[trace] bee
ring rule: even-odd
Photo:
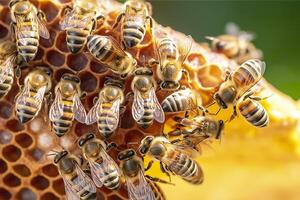
[[[212,41],[212,50],[223,54],[229,58],[232,59],[236,60],[239,64],[241,64],[249,59],[258,59],[262,58],[262,52],[254,46],[254,45],[251,41],[253,40],[255,36],[249,32],[241,31],[237,25],[233,23],[228,23],[225,28],[227,34],[216,37],[208,37],[206,38]]]
[[[115,73],[119,75],[123,78],[125,78],[133,73],[137,64],[136,60],[133,58],[131,54],[122,50],[118,43],[117,43],[113,37],[107,36],[93,35],[95,36],[89,36],[88,39],[87,45],[88,49],[95,59],[110,69]]]
[[[262,100],[263,98],[253,96],[254,93],[253,88],[262,78],[266,68],[265,63],[260,60],[256,59],[252,59],[245,62],[232,72],[228,74],[224,82],[220,86],[218,90],[213,97],[221,109],[227,109],[229,104],[233,105],[234,111],[231,116],[230,120],[234,119],[237,115],[237,103],[239,110],[248,122],[257,127],[263,127],[267,125],[269,121],[268,115],[266,111],[258,102],[253,102],[256,101]]]
[[[165,194],[163,192],[159,186],[153,181],[152,181],[147,177],[146,176],[146,180],[148,184],[151,188],[154,194],[155,200],[166,200]]]
[[[146,32],[149,26],[152,34],[153,22],[153,20],[151,16],[152,14],[152,7],[150,3],[146,2],[143,0],[127,0],[124,5],[123,12],[118,16],[114,25],[113,28],[116,28],[122,20],[121,30],[121,34],[123,46],[126,48],[132,48],[137,46],[141,44],[144,39]]]
[[[14,65],[16,64],[17,56],[17,51],[15,43],[10,41],[5,41],[0,44],[0,98],[4,97],[10,90],[12,86],[14,78]]]
[[[142,159],[137,156],[135,151],[131,149],[128,149],[123,151],[118,154],[118,159],[120,162],[120,167],[122,170],[125,177],[128,192],[129,198],[131,200],[156,200],[155,196],[144,175],[144,165]]]
[[[119,123],[120,107],[124,102],[123,84],[120,81],[109,79],[105,83],[103,88],[99,93],[99,97],[94,99],[94,105],[88,114],[86,120],[86,124],[90,125],[96,122],[98,123],[98,128],[101,134],[105,138],[109,138],[112,134],[117,128]]]
[[[132,115],[139,125],[144,128],[148,128],[152,124],[154,119],[160,123],[162,123],[165,121],[165,117],[164,112],[157,98],[155,93],[156,87],[156,83],[153,77],[153,73],[150,69],[142,67],[137,69],[134,73],[134,78],[131,85],[132,90],[134,94],[134,98],[132,108]]]
[[[85,159],[88,161],[91,171],[92,178],[97,187],[102,187],[102,184],[109,189],[114,190],[118,189],[120,186],[120,182],[121,172],[118,165],[115,162],[107,153],[106,151],[108,147],[104,142],[100,140],[95,138],[95,137],[92,133],[88,133],[85,137],[80,139],[78,143],[83,153]]]
[[[55,155],[54,162],[57,166],[60,174],[64,182],[66,197],[67,200],[79,200],[79,199],[83,200],[92,199],[96,200],[96,187],[90,177],[86,175],[83,171],[80,166],[81,164],[80,160],[76,157],[72,155],[71,155],[66,151],[61,151]]]
[[[109,0],[90,0],[86,1],[82,0],[76,0],[74,4],[73,8],[68,6],[64,8],[64,16],[60,24],[61,28],[66,31],[66,37],[67,45],[70,51],[75,54],[82,50],[85,45],[87,41],[87,37],[96,29],[97,24],[97,20],[103,19],[104,21],[105,17],[104,15],[106,10],[102,9],[100,11],[101,6],[104,7],[100,4],[107,4]]]
[[[23,60],[27,62],[33,60],[38,50],[40,36],[46,39],[49,39],[50,35],[47,29],[45,24],[46,20],[45,14],[41,10],[37,10],[37,9],[30,1],[26,0],[13,0],[8,4],[11,10],[11,14],[12,24],[11,23],[12,33],[14,34],[17,46],[18,55],[22,56]]]
[[[187,72],[183,68],[182,66],[190,51],[192,46],[192,40],[191,36],[188,36],[184,48],[180,48],[173,39],[167,36],[164,36],[156,42],[156,54],[158,58],[157,67],[157,76],[161,81],[160,85],[161,89],[166,90],[177,90],[180,86],[179,82],[182,78],[184,72],[188,76]]]
[[[165,113],[166,112],[175,112],[188,111],[194,109],[195,109],[200,106],[201,106],[202,102],[201,96],[195,91],[191,89],[187,88],[186,88],[175,92],[165,98],[162,103],[162,107]]]
[[[141,142],[141,144],[139,148],[139,152],[143,155],[149,155],[153,161],[157,160],[160,161],[161,168],[163,172],[170,176],[167,170],[179,176],[184,180],[190,183],[197,185],[203,183],[203,172],[201,168],[196,161],[194,161],[191,157],[197,155],[197,152],[192,150],[192,148],[186,148],[186,146],[177,145],[173,144],[166,138],[161,136],[157,137],[150,136],[146,136]]]
[[[53,125],[53,129],[57,136],[61,137],[62,136],[69,131],[72,125],[74,118],[81,123],[85,123],[86,117],[86,112],[84,107],[80,99],[80,98],[86,94],[81,91],[80,86],[80,80],[77,76],[70,74],[64,74],[61,79],[60,82],[56,85],[55,92],[56,95],[53,103],[51,106],[49,114],[49,118]]]
[[[24,81],[24,85],[23,87],[17,96],[16,101],[16,114],[18,118],[21,123],[25,123],[30,121],[36,117],[39,113],[41,109],[43,103],[45,99],[45,95],[48,94],[52,87],[52,83],[51,79],[52,73],[51,69],[46,67],[37,67],[27,75]]]

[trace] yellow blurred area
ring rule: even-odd
[[[292,200],[300,199],[300,192],[299,188],[300,184],[300,127],[298,124],[300,103],[297,103],[288,97],[278,91],[268,84],[261,92],[260,96],[267,96],[273,94],[270,98],[261,102],[268,112],[270,117],[270,125],[266,128],[261,129],[255,128],[249,124],[240,116],[228,124],[221,142],[217,141],[209,146],[205,145],[201,146],[203,150],[201,157],[198,160],[205,174],[205,180],[203,184],[198,186],[193,186],[183,181],[177,177],[172,177],[172,182],[176,184],[176,187],[164,184],[160,184],[168,199],[175,200],[179,199],[190,200],[198,199],[205,200],[246,200],[250,199],[277,200]],[[159,165],[156,163],[149,174],[156,174],[168,181],[168,178],[159,171]],[[219,117],[225,120],[229,118],[231,110],[220,112]]]

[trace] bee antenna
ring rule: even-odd
[[[208,108],[212,106],[217,102],[214,101],[207,106],[205,107]]]
[[[216,40],[218,38],[210,36],[205,36],[206,39],[212,41]]]

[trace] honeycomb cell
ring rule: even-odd
[[[131,113],[131,109],[127,108],[123,115],[124,116],[130,116],[130,117],[121,117],[120,127],[125,129],[132,128],[135,124],[136,123],[134,119],[131,117]]]
[[[50,192],[48,192],[46,193],[41,196],[41,200],[59,200],[59,198],[57,196]]]
[[[60,67],[61,66],[65,63],[65,59],[64,55],[59,52],[54,50],[49,50],[51,51],[47,52],[47,61],[52,65],[56,67]]]
[[[31,171],[30,170],[26,165],[21,164],[17,164],[13,166],[13,170],[19,175],[25,177],[27,177],[31,175]]]
[[[103,192],[98,192],[97,195],[97,200],[105,200],[105,196],[101,193]]]
[[[10,117],[12,114],[13,109],[11,105],[11,104],[8,103],[4,101],[0,101],[0,118],[6,119],[10,118]]]
[[[52,186],[55,191],[56,192],[61,195],[64,195],[65,194],[64,183],[62,179],[58,179],[58,180],[53,181],[53,185]]]
[[[198,67],[203,65],[207,62],[205,58],[202,54],[196,53],[193,53],[189,54],[189,55],[186,60],[192,68],[193,67]]]
[[[13,119],[9,120],[6,124],[7,128],[12,131],[14,132],[18,132],[24,130],[24,125],[20,122],[18,122],[20,121],[16,119]]]
[[[109,196],[108,199],[109,200],[122,200],[122,198],[121,198],[117,195],[111,195],[113,196]]]
[[[67,58],[67,63],[68,67],[69,67],[74,70],[76,71],[80,71],[85,68],[85,65],[86,67],[88,61],[86,56],[82,53],[78,54],[70,54]]]
[[[10,142],[12,139],[12,134],[7,131],[3,130],[0,130],[0,143],[2,144],[6,144],[10,143]]]
[[[59,173],[56,166],[53,164],[47,164],[49,165],[45,165],[42,169],[42,171],[46,176],[50,177],[54,177],[58,176]]]
[[[28,188],[22,188],[17,194],[16,196],[17,200],[36,200],[37,198],[36,194],[31,190]]]
[[[66,33],[65,31],[61,31],[58,35],[56,41],[56,48],[57,48],[61,51],[65,53],[69,52],[66,41]]]
[[[56,5],[50,1],[46,3],[41,2],[40,7],[41,11],[42,9],[45,14],[47,19],[47,21],[48,23],[55,19],[55,18],[58,14],[59,10],[57,6],[58,5]]]
[[[34,149],[33,149],[29,151],[29,155],[36,161],[37,161],[41,160],[44,154],[45,153],[41,150],[37,148],[36,148]]]
[[[127,132],[125,138],[125,144],[127,144],[127,147],[130,148],[137,148],[140,143],[140,141],[144,138],[144,134],[141,132],[137,130],[134,130]]]
[[[39,175],[35,177],[30,181],[32,182],[30,182],[32,186],[38,190],[44,190],[49,187],[49,181],[44,177],[40,175]]]
[[[35,57],[36,60],[41,60],[43,58],[44,54],[44,50],[39,46],[38,51]]]
[[[7,200],[11,199],[12,196],[11,193],[4,188],[0,187],[0,200]]]
[[[91,130],[91,125],[81,124],[82,123],[77,123],[75,126],[75,134],[79,137],[80,137],[85,134]]]
[[[18,134],[15,138],[16,141],[21,147],[26,148],[30,146],[33,142],[33,141],[30,135],[29,135],[25,133],[20,133],[22,134]]]
[[[11,20],[9,12],[10,12],[9,8],[7,7],[6,7],[2,9],[0,13],[0,20],[6,24],[10,24]]]
[[[8,33],[8,31],[6,27],[4,27],[1,23],[0,25],[0,39],[6,37]]]
[[[92,92],[96,89],[97,85],[97,81],[96,77],[92,74],[86,71],[86,72],[81,73],[79,76],[81,80],[81,89],[84,91],[88,92]]]
[[[7,165],[5,161],[1,159],[0,160],[0,174],[4,174],[5,173],[7,169]]]
[[[108,69],[108,68],[101,64],[97,62],[91,61],[90,66],[90,68],[93,72],[98,73],[103,73],[107,71]]]
[[[20,185],[21,183],[21,181],[18,177],[11,173],[10,173],[6,175],[3,179],[4,184],[10,187],[16,187]]]
[[[7,97],[5,97],[8,102],[14,102],[15,98],[15,97],[18,93],[19,92],[19,88],[17,84],[14,84],[11,89],[6,96]]]
[[[4,147],[2,151],[2,154],[5,159],[10,162],[14,162],[18,160],[20,157],[22,153],[20,149],[14,145],[11,145]]]

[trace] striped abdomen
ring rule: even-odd
[[[65,100],[65,99],[60,102],[62,104],[63,110],[63,115],[59,118],[53,120],[55,121],[52,121],[53,129],[57,136],[61,137],[62,136],[66,134],[70,129],[72,125],[72,122],[74,118],[73,109],[73,101],[71,100]]]
[[[131,20],[123,22],[122,31],[123,41],[126,46],[126,47],[130,48],[134,47],[142,42],[144,38],[146,30],[144,25],[142,23],[138,23],[134,21]]]
[[[87,190],[91,190],[88,185],[84,187],[82,187],[82,183],[81,178],[80,180],[76,174],[71,180],[74,184],[73,186],[73,190],[77,192],[76,193],[80,198],[82,200],[96,200],[96,193],[92,193]]]
[[[87,28],[84,29],[80,28],[68,28],[66,31],[66,38],[68,49],[73,53],[77,53],[82,50],[87,41],[87,37],[91,34],[89,33],[92,31]]]
[[[111,42],[109,39],[99,36],[90,36],[88,40],[87,46],[92,55],[96,58],[101,62],[103,63],[107,63],[111,61],[115,56],[114,55],[113,47]]]
[[[159,51],[162,58],[165,58],[169,60],[177,60],[178,58],[179,53],[178,52],[177,46],[173,40],[169,38],[163,38],[160,42],[158,47],[158,51]]]
[[[186,111],[195,108],[195,95],[191,92],[188,90],[180,90],[170,95],[165,99],[164,99],[162,103],[162,107],[165,112],[175,112]]]
[[[1,84],[0,85],[0,98],[4,97],[10,90],[11,88],[12,87],[14,74],[12,70],[10,71],[13,73],[9,73],[7,76],[6,75],[4,79],[5,79],[3,83]]]
[[[248,86],[253,84],[258,80],[260,79],[263,74],[265,70],[265,63],[257,59],[251,59],[253,60],[249,60],[244,63],[234,72],[233,76],[233,80],[236,86],[239,87]]]
[[[105,186],[109,189],[111,190],[115,190],[119,188],[120,186],[120,179],[118,171],[114,168],[111,168],[109,171],[105,172],[105,175],[101,175],[100,179],[101,181],[104,185]]]
[[[245,118],[247,121],[255,126],[259,127],[263,127],[267,126],[269,122],[269,118],[267,113],[263,106],[259,103],[255,101],[250,99],[247,99],[238,104],[238,108],[240,112]]]
[[[38,50],[39,42],[39,38],[38,27],[37,23],[34,23],[30,21],[25,21],[18,25],[17,35],[16,42],[17,46],[18,54],[21,55],[26,62],[33,60]]]
[[[103,137],[108,138],[111,136],[114,131],[112,127],[116,127],[116,123],[118,123],[116,119],[116,118],[115,114],[111,111],[111,108],[112,104],[110,103],[103,103],[102,108],[102,112],[101,112],[99,117],[98,118],[98,128],[100,132],[103,136]]]
[[[196,162],[186,155],[181,153],[175,152],[174,151],[168,154],[170,158],[168,159],[172,161],[167,166],[170,170],[183,179],[188,182],[194,184],[201,184],[203,181],[203,172],[199,165]]]
[[[154,182],[150,180],[146,177],[146,180],[147,182],[151,188],[154,194],[155,198],[155,200],[166,200],[166,198],[163,192],[159,186]]]
[[[153,103],[154,102],[152,102],[147,98],[145,99],[144,100],[144,113],[140,120],[137,121],[138,124],[143,128],[147,128],[153,123],[153,119],[154,107],[155,107]]]
[[[34,98],[37,92],[35,91],[37,90],[30,90],[30,96],[22,97],[26,99],[23,101],[18,102],[18,100],[17,99],[16,110],[16,114],[18,118],[21,123],[25,123],[33,119],[38,113],[41,107],[41,104]]]

